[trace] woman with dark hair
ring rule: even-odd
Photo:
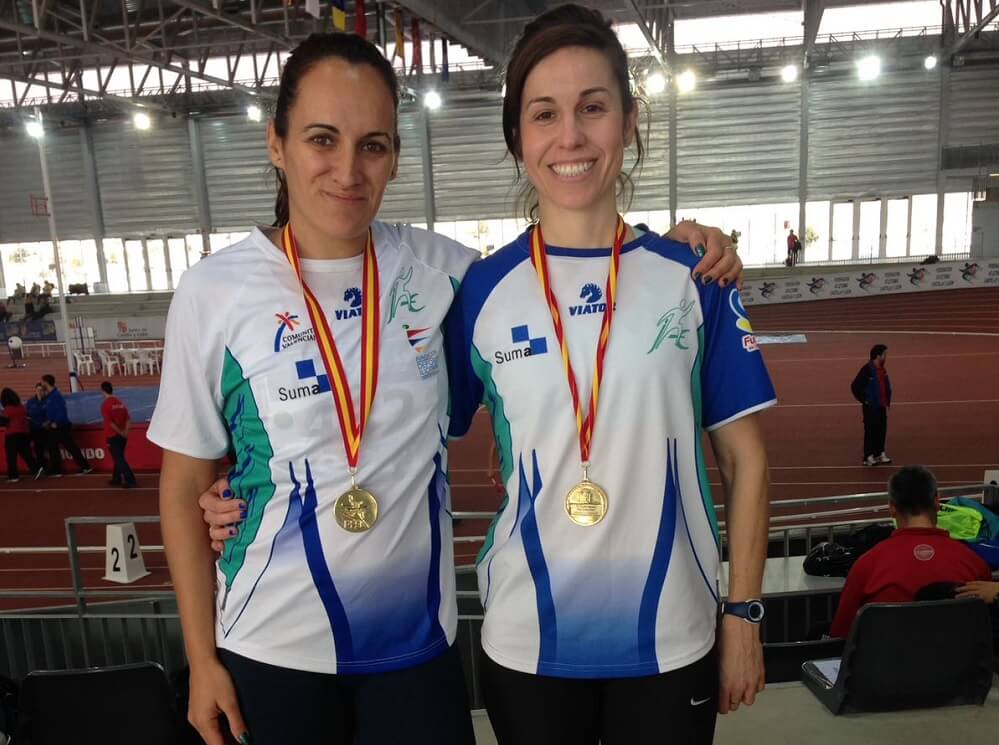
[[[165,546],[178,597],[192,677],[190,717],[210,745],[221,743],[217,716],[224,711],[236,738],[248,732],[255,744],[311,741],[319,734],[329,743],[471,743],[472,735],[461,669],[453,646],[457,619],[447,464],[448,378],[444,364],[443,320],[475,252],[438,235],[374,220],[385,189],[398,168],[397,87],[391,67],[374,46],[355,35],[313,35],[292,53],[283,73],[274,119],[268,127],[268,150],[279,180],[275,230],[256,230],[247,239],[204,260],[185,274],[170,309],[162,387],[148,437],[164,449],[160,506]],[[217,460],[232,444],[237,466],[211,490],[230,498],[230,511],[208,502],[212,525],[222,513],[229,526],[212,531],[214,540],[228,539],[214,576],[195,498],[211,484]],[[699,269],[705,277],[731,281],[732,252],[721,252],[720,233],[685,224],[677,233],[696,244],[715,239]],[[392,287],[403,279],[417,302],[401,303]]]
[[[528,23],[512,54],[506,78],[502,125],[509,151],[527,176],[524,194],[534,224],[520,238],[469,268],[445,327],[451,385],[451,435],[465,434],[481,401],[491,412],[507,499],[494,520],[478,560],[479,590],[485,607],[483,689],[490,719],[501,745],[619,745],[656,742],[711,743],[716,715],[753,703],[764,682],[759,626],[764,614],[760,596],[767,541],[767,461],[757,413],[777,400],[736,287],[699,284],[690,275],[694,261],[683,244],[628,226],[620,215],[628,203],[629,174],[624,171],[625,151],[632,147],[641,166],[640,105],[630,88],[627,56],[609,23],[596,11],[566,4]],[[709,434],[724,486],[730,563],[728,600],[718,603],[719,535],[701,441],[704,430]]]
[[[17,483],[20,479],[17,460],[20,456],[26,465],[29,472],[37,478],[42,475],[43,471],[38,465],[31,452],[27,410],[14,390],[10,388],[4,388],[0,393],[0,404],[3,408],[3,415],[5,430],[5,450],[7,462],[8,478],[8,483]]]

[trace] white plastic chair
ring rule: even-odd
[[[113,357],[105,351],[99,349],[98,355],[101,362],[104,374],[112,376],[121,373],[121,365],[118,360],[119,359]]]
[[[143,371],[148,370],[148,374],[152,375],[159,372],[159,363],[153,354],[149,351],[140,349],[135,354],[138,364],[142,367]]]
[[[127,374],[140,375],[140,362],[135,353],[127,349],[123,348],[118,350],[124,369]]]
[[[75,358],[78,371],[87,375],[94,375],[96,370],[94,361],[90,353],[74,353]]]

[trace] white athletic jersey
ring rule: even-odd
[[[353,674],[387,671],[419,665],[448,649],[456,630],[452,527],[447,476],[448,384],[441,327],[462,276],[477,254],[455,242],[427,231],[375,222],[372,230],[379,265],[382,327],[378,386],[360,452],[357,482],[379,499],[379,517],[370,531],[350,534],[334,521],[334,501],[352,485],[328,380],[297,279],[283,252],[260,231],[198,263],[184,274],[169,311],[162,383],[147,437],[165,449],[205,460],[234,454],[229,479],[235,496],[248,502],[248,516],[217,562],[217,645],[263,663],[306,671]],[[360,389],[362,255],[345,260],[302,260],[305,280],[320,301],[332,328],[357,407]]]
[[[616,307],[601,385],[589,477],[609,493],[609,512],[597,526],[580,527],[564,511],[565,494],[582,479],[576,421],[553,322],[530,257],[529,233],[469,269],[445,327],[452,381],[452,435],[465,434],[480,400],[491,411],[506,496],[477,561],[479,586],[485,612],[482,647],[495,662],[512,670],[553,676],[591,678],[651,675],[688,665],[707,653],[714,643],[717,604],[718,532],[702,449],[702,429],[714,429],[776,403],[774,391],[736,288],[694,283],[690,274],[697,260],[687,246],[647,233],[623,246]],[[548,249],[549,265],[582,401],[589,400],[611,250]]]

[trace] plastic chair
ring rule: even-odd
[[[124,369],[127,374],[140,375],[140,362],[136,355],[136,353],[131,350],[122,347],[118,352],[122,361]]]
[[[176,700],[163,669],[152,661],[119,666],[59,671],[36,671],[27,675],[21,687],[17,736],[14,741],[43,745],[134,745],[138,742],[148,745],[171,745],[188,741],[187,730],[176,708]]]
[[[94,375],[96,370],[94,361],[90,353],[74,353],[77,369],[81,374]]]
[[[105,351],[101,350],[97,353],[102,365],[103,373],[107,375],[115,375],[121,373],[121,365],[117,359],[113,357]]]
[[[994,662],[989,609],[981,600],[970,598],[894,604],[872,604],[864,606],[855,619],[845,646],[836,681],[827,680],[812,660],[803,664],[803,682],[833,714],[867,711],[882,711],[966,704],[983,704],[992,685]]]
[[[142,368],[143,370],[147,370],[150,375],[158,373],[160,370],[159,364],[155,356],[149,351],[140,349],[135,353],[138,363]]]

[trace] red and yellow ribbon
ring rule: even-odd
[[[357,467],[362,439],[374,398],[378,377],[380,320],[380,300],[378,267],[372,234],[369,228],[364,254],[362,305],[361,405],[356,417],[349,382],[330,326],[320,304],[303,278],[297,245],[290,224],[282,230],[282,247],[300,283],[326,373],[330,382],[348,463],[352,470]]]
[[[605,294],[606,302],[596,353],[596,358],[588,410],[584,418],[577,382],[571,363],[568,346],[556,296],[552,288],[545,244],[539,224],[533,228],[531,238],[531,258],[551,313],[556,336],[559,342],[563,365],[567,378],[576,418],[581,459],[584,464],[588,464],[597,411],[599,393],[606,351],[609,341],[615,306],[621,253],[626,233],[624,220],[619,217],[612,252]]]

